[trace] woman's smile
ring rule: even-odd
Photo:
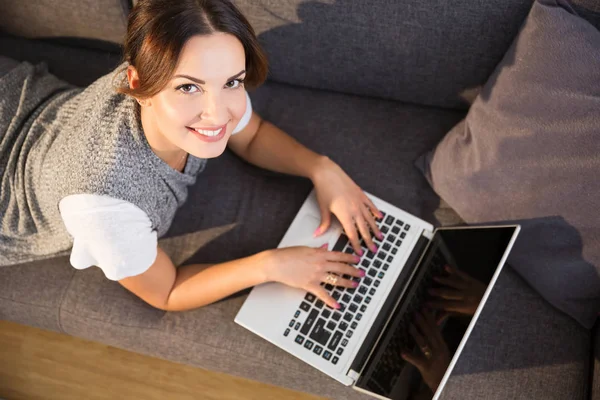
[[[215,142],[221,140],[225,136],[227,129],[227,124],[217,127],[209,127],[211,128],[203,127],[199,127],[195,128],[191,127],[186,127],[190,132],[200,139],[207,142]]]

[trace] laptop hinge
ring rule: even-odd
[[[381,335],[384,327],[392,315],[393,311],[397,305],[399,298],[406,287],[408,281],[420,260],[423,253],[430,241],[427,237],[421,235],[408,258],[405,265],[390,292],[386,300],[378,314],[350,367],[350,371],[359,371],[359,376],[362,371],[370,355]]]
[[[351,370],[348,371],[347,376],[354,380],[354,382],[356,382],[360,376],[359,373],[351,369]]]

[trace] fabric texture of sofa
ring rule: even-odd
[[[485,2],[428,0],[374,1],[328,0],[235,0],[252,24],[270,59],[269,82],[250,94],[256,111],[304,144],[338,162],[363,189],[438,226],[462,223],[456,214],[437,197],[413,162],[433,147],[460,120],[512,42],[531,7],[532,0],[510,0]],[[195,311],[167,312],[154,309],[94,268],[78,271],[70,266],[68,256],[0,269],[0,318],[105,343],[119,348],[336,399],[367,399],[235,324],[234,318],[248,290]],[[597,326],[589,331],[542,299],[509,265],[505,267],[443,393],[441,399],[600,399],[600,334]],[[176,264],[225,261],[275,247],[311,188],[309,180],[268,172],[247,164],[228,151],[207,165],[160,245],[171,255]],[[67,0],[59,2],[68,12],[57,12],[47,0],[27,6],[17,0],[0,0],[0,48],[0,54],[20,60],[47,63],[51,72],[72,83],[84,86],[117,66],[121,59],[120,47],[131,3],[126,0]],[[591,0],[575,2],[586,15],[599,21],[600,6]]]

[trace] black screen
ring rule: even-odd
[[[445,229],[438,230],[432,239],[390,318],[382,336],[364,367],[356,386],[394,400],[417,399],[431,399],[448,367],[495,272],[515,232],[516,226],[487,228]]]

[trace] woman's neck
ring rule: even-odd
[[[151,115],[144,107],[140,107],[140,119],[143,132],[150,147],[155,154],[166,163],[174,169],[183,172],[187,161],[187,157],[188,153],[171,143],[160,131],[156,125]]]

